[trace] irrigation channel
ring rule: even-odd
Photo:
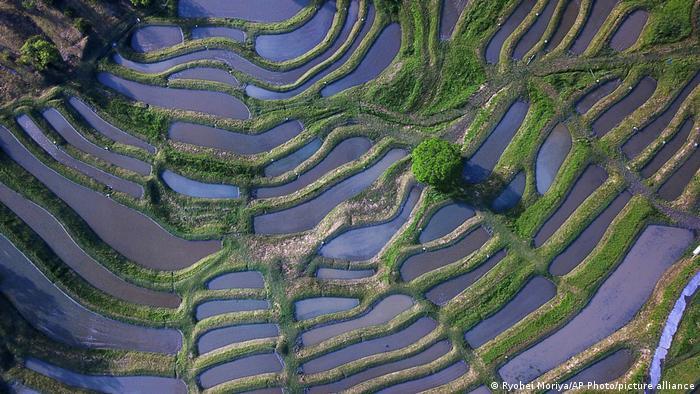
[[[607,0],[436,1],[320,0],[180,0],[150,6],[72,80],[32,98],[10,101],[0,115],[0,340],[0,392],[9,392],[206,393],[465,392],[491,394],[490,383],[660,381],[677,365],[676,342],[687,341],[683,318],[697,313],[688,303],[700,284],[697,261],[700,214],[698,107],[700,74],[696,21],[675,20],[697,10],[648,2]],[[431,136],[450,141],[459,153],[450,159],[452,179],[438,185],[421,181],[417,145]]]

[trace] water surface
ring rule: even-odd
[[[226,130],[204,125],[184,122],[173,122],[168,131],[168,135],[171,140],[201,146],[214,148],[239,154],[255,154],[268,151],[294,138],[303,130],[304,126],[297,120],[289,120],[261,133],[251,134]]]
[[[452,36],[456,25],[462,12],[469,2],[469,0],[442,0],[440,23],[440,40],[449,40]]]
[[[248,288],[252,289],[259,288],[264,288],[264,279],[261,273],[257,271],[243,271],[239,272],[232,272],[220,275],[210,280],[207,284],[207,288],[210,290],[218,290],[242,288]]]
[[[71,145],[77,149],[96,157],[106,162],[125,169],[138,173],[139,175],[148,176],[151,172],[151,165],[135,158],[116,153],[94,144],[77,131],[72,124],[70,124],[60,112],[53,108],[50,108],[42,112],[43,116],[54,129]]]
[[[397,23],[391,23],[381,32],[355,69],[341,78],[335,81],[330,83],[321,90],[322,97],[329,97],[355,86],[363,84],[376,78],[390,65],[398,53],[401,46],[401,26]]]
[[[462,224],[468,219],[474,216],[475,212],[472,208],[462,203],[452,203],[438,209],[432,216],[425,227],[420,233],[419,238],[419,243],[426,243],[442,237],[450,233]]]
[[[653,78],[647,76],[642,79],[627,95],[604,111],[592,124],[592,129],[599,138],[602,137],[619,124],[624,119],[647,101],[652,95],[656,89],[657,83]]]
[[[617,268],[602,284],[585,308],[563,327],[550,336],[511,359],[498,370],[500,375],[507,383],[529,382],[620,329],[634,317],[649,297],[662,274],[681,256],[695,237],[691,231],[679,228],[652,225],[646,228]]]
[[[326,189],[323,193],[312,199],[295,206],[276,212],[263,214],[255,217],[253,221],[255,233],[262,234],[278,234],[298,232],[312,229],[334,208],[341,203],[356,196],[368,187],[388,168],[397,161],[406,156],[407,152],[402,149],[392,149],[384,155],[381,159],[365,170],[354,175]]]
[[[82,116],[85,121],[97,131],[106,137],[122,144],[129,145],[143,149],[152,154],[156,152],[155,147],[139,138],[128,133],[107,122],[102,118],[91,108],[77,97],[71,97],[68,101],[71,106]]]
[[[250,112],[245,104],[237,98],[224,93],[204,90],[184,89],[167,88],[143,84],[122,78],[112,74],[101,72],[98,76],[98,81],[104,85],[130,98],[147,104],[170,109],[200,112],[217,116],[243,120],[251,118]]]
[[[582,54],[588,47],[590,43],[598,31],[617,4],[620,0],[593,0],[592,4],[589,8],[589,13],[582,29],[573,43],[570,49],[571,52],[577,55]]]
[[[320,138],[315,138],[302,147],[282,158],[274,161],[264,168],[264,175],[267,177],[277,177],[297,167],[312,156],[321,146],[323,142]]]
[[[413,186],[395,216],[387,221],[379,224],[367,225],[344,232],[323,245],[319,251],[319,254],[325,257],[358,261],[369,259],[377,255],[380,251],[406,222],[409,218],[423,190],[421,186]]]
[[[628,191],[623,191],[605,208],[563,252],[556,256],[550,265],[549,270],[552,275],[559,276],[566,275],[585,259],[598,244],[612,222],[626,205],[632,196]]]
[[[178,2],[178,16],[186,18],[230,18],[241,19],[249,21],[270,23],[279,22],[291,18],[304,8],[312,4],[312,0],[242,0],[232,1],[206,0],[182,0]]]
[[[620,86],[621,82],[620,78],[615,78],[602,83],[595,87],[578,100],[575,106],[576,111],[580,114],[586,113],[598,102],[609,95]]]
[[[574,24],[580,10],[580,6],[581,0],[565,0],[568,1],[566,6],[555,30],[546,47],[546,51],[550,51],[556,48],[562,41]]]
[[[79,388],[114,394],[128,393],[133,394],[149,394],[159,392],[166,392],[172,394],[185,394],[188,392],[186,383],[180,379],[168,377],[149,376],[145,375],[133,376],[91,375],[81,374],[35,358],[28,358],[25,362],[25,367],[40,374],[56,380],[66,385]]]
[[[314,297],[296,301],[294,304],[294,315],[296,320],[299,321],[306,320],[327,314],[348,310],[354,308],[360,304],[359,299],[355,298],[337,297]]]
[[[543,11],[538,15],[534,23],[530,26],[525,34],[520,38],[515,47],[513,53],[513,58],[519,60],[523,58],[540,40],[550,22],[550,21],[559,1],[557,0],[549,0]]]
[[[529,108],[529,103],[521,100],[516,100],[509,108],[496,126],[475,153],[464,164],[462,175],[466,182],[472,184],[479,183],[487,179],[490,175],[498,161],[525,118]]]
[[[490,64],[495,64],[499,62],[500,53],[504,42],[523,21],[537,3],[537,0],[523,0],[508,17],[495,34],[490,40],[486,48],[485,53],[486,62]]]
[[[369,340],[359,342],[329,353],[324,354],[301,365],[304,373],[309,374],[317,373],[330,370],[362,358],[382,353],[386,353],[409,346],[413,344],[421,339],[437,328],[437,323],[432,318],[422,317],[407,327],[395,333]]]
[[[634,360],[634,354],[628,349],[621,349],[607,356],[582,370],[575,375],[564,382],[563,384],[582,383],[584,386],[594,382],[599,384],[611,382],[619,378],[627,372],[632,367]],[[552,390],[547,394],[559,393],[559,391]]]
[[[494,211],[499,213],[504,212],[514,207],[518,204],[524,192],[526,185],[526,175],[524,171],[520,171],[504,189],[494,200],[491,206]]]
[[[240,42],[244,42],[246,38],[246,34],[244,31],[234,28],[230,27],[218,26],[202,26],[200,27],[196,27],[192,29],[191,34],[191,39],[201,39],[215,37],[229,38],[229,39]]]
[[[465,362],[460,360],[452,365],[437,372],[418,379],[407,381],[381,390],[377,393],[386,394],[394,393],[399,394],[411,392],[421,392],[440,386],[445,385],[461,377],[468,371],[468,367]]]
[[[425,295],[427,299],[437,305],[444,305],[453,299],[482,277],[507,255],[506,250],[500,250],[478,266],[465,273],[441,283],[428,290]]]
[[[225,327],[210,330],[200,336],[197,340],[197,348],[200,355],[232,344],[259,339],[278,337],[279,333],[279,328],[277,324],[263,323],[256,323],[254,324],[244,324]]]
[[[281,196],[293,193],[313,183],[328,173],[345,164],[356,160],[366,153],[372,146],[372,141],[365,137],[352,137],[342,141],[333,148],[320,162],[298,176],[292,181],[276,186],[263,187],[256,189],[255,194],[257,198],[268,198]]]
[[[602,168],[596,165],[589,165],[579,177],[576,181],[564,200],[559,207],[547,220],[536,234],[534,238],[535,247],[539,247],[553,235],[580,205],[599,187],[607,180],[608,176],[607,172]]]
[[[348,320],[316,327],[309,330],[301,334],[301,339],[304,346],[311,346],[322,342],[333,337],[358,329],[384,324],[413,306],[414,302],[410,296],[399,294],[390,295],[376,303],[366,312],[358,317],[352,318]]]
[[[326,0],[317,11],[314,16],[301,26],[289,32],[276,34],[263,34],[256,37],[255,44],[255,49],[258,54],[263,57],[273,61],[280,62],[296,58],[308,52],[321,43],[330,31],[337,9],[336,0]]]
[[[240,194],[238,187],[233,185],[204,183],[190,179],[169,170],[166,170],[161,173],[161,177],[168,187],[178,193],[197,198],[222,199],[239,198]]]
[[[179,26],[155,25],[137,28],[132,34],[131,39],[131,46],[134,51],[139,52],[149,52],[173,46],[183,42],[183,33]]]
[[[203,302],[196,307],[195,316],[198,321],[210,317],[230,313],[269,309],[270,305],[269,301],[256,299],[228,299],[224,300],[212,300]]]
[[[668,160],[672,158],[687,141],[694,124],[694,119],[689,116],[681,125],[679,129],[668,142],[666,142],[663,146],[646,165],[642,168],[641,173],[642,177],[648,178],[655,174]]]
[[[125,257],[148,268],[159,270],[176,270],[188,267],[195,262],[221,249],[221,241],[216,240],[206,241],[190,241],[172,235],[151,218],[131,208],[125,206],[104,195],[69,180],[44,164],[35,157],[6,129],[0,126],[0,142],[5,153],[16,162],[35,177],[76,212],[101,239]]]
[[[168,81],[179,80],[201,80],[222,83],[234,87],[240,86],[239,81],[230,73],[224,69],[209,67],[193,67],[172,74],[168,77]]]
[[[484,245],[490,238],[490,234],[482,227],[478,227],[462,237],[457,241],[447,246],[442,246],[438,249],[434,250],[420,252],[409,257],[401,264],[400,273],[402,280],[408,282],[426,273],[456,262],[466,257]]]
[[[71,346],[106,349],[119,349],[171,354],[175,354],[181,349],[182,335],[177,329],[151,328],[129,324],[108,318],[87,309],[61,290],[48,278],[21,252],[6,238],[0,234],[0,291],[32,326],[52,339]]]
[[[275,353],[263,353],[239,358],[233,361],[223,363],[208,369],[199,375],[198,379],[202,388],[207,389],[226,382],[233,380],[256,375],[283,372],[284,364],[280,356]]]
[[[556,295],[557,290],[555,285],[547,279],[541,276],[536,276],[527,282],[527,284],[506,304],[501,309],[466,332],[464,336],[466,340],[472,348],[477,348],[494,338],[539,308]]]
[[[700,167],[700,149],[695,148],[695,149],[690,156],[662,185],[657,192],[660,197],[666,200],[671,201],[676,199],[681,195]]]
[[[542,145],[538,153],[536,161],[536,185],[538,193],[543,194],[547,192],[554,180],[564,160],[571,149],[572,143],[571,135],[566,125],[559,123],[555,127]]]
[[[640,35],[646,24],[649,15],[647,11],[639,9],[634,11],[626,17],[611,39],[610,46],[614,51],[622,51],[630,47],[636,43]]]

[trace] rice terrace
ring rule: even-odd
[[[579,392],[700,393],[700,12],[699,0],[0,0],[0,393],[432,393]]]

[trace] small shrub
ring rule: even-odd
[[[458,146],[447,141],[437,138],[430,138],[420,143],[412,153],[412,171],[414,175],[419,182],[430,184],[440,190],[447,190],[454,186],[461,173],[462,162]]]
[[[46,70],[50,65],[58,63],[60,59],[60,55],[55,45],[42,37],[37,35],[38,36],[33,36],[26,40],[20,50],[20,62],[31,65],[35,68],[40,71]]]

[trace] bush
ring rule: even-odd
[[[447,141],[437,138],[430,138],[420,143],[412,153],[412,171],[419,182],[426,183],[444,191],[454,186],[461,173],[462,162],[458,146]]]
[[[131,0],[131,2],[134,6],[138,7],[142,7],[144,8],[149,6],[151,2],[150,0]]]
[[[49,41],[40,36],[33,36],[26,40],[20,50],[20,62],[31,65],[35,68],[40,71],[46,70],[49,65],[57,63],[60,59],[60,55],[55,45]]]

